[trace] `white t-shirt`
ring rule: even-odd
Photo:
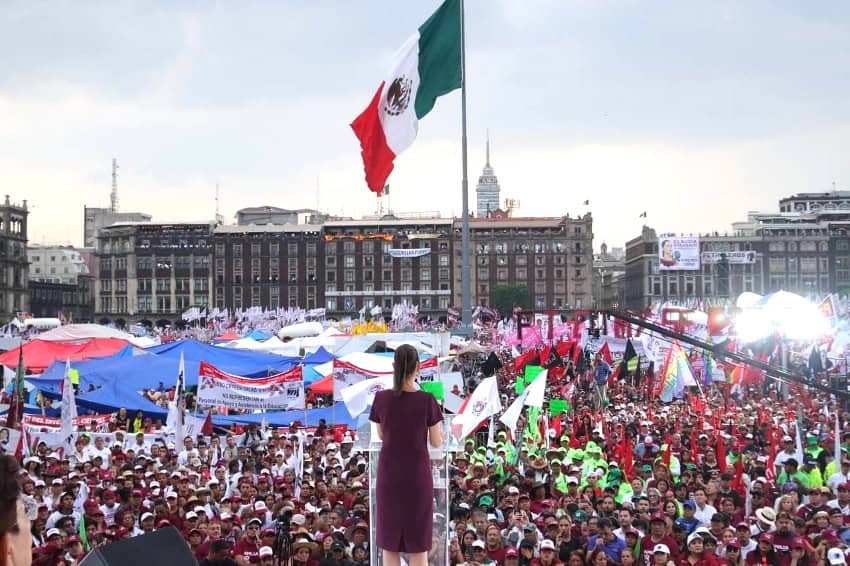
[[[94,460],[95,456],[100,456],[102,458],[101,469],[108,469],[110,461],[110,457],[111,453],[109,449],[104,446],[102,449],[99,449],[93,445],[88,448],[88,457],[89,461]]]

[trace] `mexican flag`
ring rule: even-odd
[[[367,108],[352,122],[351,126],[360,142],[367,184],[370,189],[379,195],[383,192],[388,177],[392,170],[395,157],[410,146],[416,138],[419,120],[430,112],[438,97],[461,87],[462,80],[461,63],[461,23],[460,0],[445,0],[437,10],[407,41],[395,55],[392,68],[378,88]]]

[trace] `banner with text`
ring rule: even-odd
[[[305,405],[303,380],[301,368],[297,367],[289,371],[258,379],[241,377],[226,373],[205,362],[201,362],[199,369],[198,402],[204,406],[224,406],[232,409],[245,410],[291,410],[304,409]]]
[[[671,236],[659,238],[659,271],[666,271],[689,270],[700,270],[700,251],[699,238],[691,236],[687,237],[679,237]]]
[[[98,414],[96,415],[85,415],[79,416],[73,419],[73,423],[76,428],[82,430],[102,429],[106,428],[113,419],[113,414]],[[61,426],[61,418],[55,418],[37,415],[25,414],[23,417],[23,424],[32,428],[41,428],[58,430]]]
[[[716,264],[726,260],[730,264],[754,264],[756,260],[756,251],[748,250],[750,251],[712,251],[702,252],[701,257],[702,264]]]
[[[389,255],[395,258],[414,258],[423,256],[428,254],[432,251],[430,248],[390,248],[389,251]]]
[[[335,359],[333,372],[334,378],[334,400],[342,400],[341,391],[350,386],[361,382],[365,380],[391,374],[391,372],[359,367],[349,363]],[[438,367],[437,357],[432,357],[420,362],[420,373],[419,377],[420,381],[433,381],[437,379]]]

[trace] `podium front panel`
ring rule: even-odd
[[[433,493],[434,506],[431,549],[428,556],[428,565],[433,566],[444,566],[449,563],[448,529],[449,519],[449,472],[447,454],[444,449],[430,450],[430,462],[434,488]],[[374,523],[377,517],[377,508],[381,504],[377,497],[376,488],[376,482],[380,449],[370,451],[369,468],[370,516],[373,522],[370,529],[370,564],[379,565],[383,563],[381,550],[376,546],[376,531]],[[406,564],[405,556],[402,556],[402,564]]]

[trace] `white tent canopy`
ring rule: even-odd
[[[76,342],[83,341],[95,338],[113,338],[125,340],[136,346],[144,348],[153,345],[155,342],[148,338],[139,338],[128,333],[112,328],[95,324],[69,324],[38,334],[37,338],[41,340],[59,342]]]

